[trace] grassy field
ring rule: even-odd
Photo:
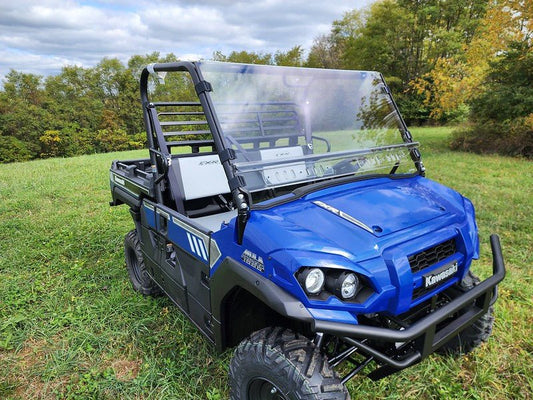
[[[0,399],[66,398],[71,399],[159,398],[178,399],[227,399],[226,374],[231,352],[218,356],[196,330],[166,298],[143,298],[131,289],[124,266],[123,237],[133,226],[126,207],[109,208],[108,169],[112,159],[144,157],[148,151],[92,155],[66,159],[53,159],[0,166]],[[376,383],[360,376],[348,383],[352,398],[429,399],[436,398],[533,399],[533,255],[533,230],[531,226],[533,203],[533,163],[517,159],[452,152],[445,146],[451,132],[448,128],[413,129],[416,140],[421,142],[428,177],[457,189],[475,202],[482,241],[482,258],[473,268],[483,278],[491,272],[488,237],[491,232],[500,233],[508,270],[495,311],[496,320],[493,338],[472,354],[460,359],[432,356],[419,365]]]

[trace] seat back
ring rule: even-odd
[[[173,158],[173,162],[177,162],[179,169],[178,179],[181,179],[183,190],[184,201],[230,193],[226,175],[217,154],[208,155],[183,157],[177,157]],[[266,167],[259,173],[257,178],[264,181],[269,186],[281,185],[299,181],[308,177],[308,173],[305,162],[301,161],[279,166]],[[290,159],[303,156],[304,152],[301,146],[264,149],[259,150],[260,160]],[[247,181],[252,177],[246,176]],[[253,181],[248,183],[253,185]]]
[[[180,176],[184,192],[184,200],[190,200],[222,194],[230,193],[226,175],[217,154],[199,156],[174,158],[173,161],[178,163],[180,172]]]

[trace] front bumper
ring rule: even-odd
[[[367,354],[385,366],[383,370],[372,378],[378,379],[393,372],[410,366],[418,362],[432,353],[460,332],[471,325],[483,315],[488,312],[489,307],[494,303],[497,297],[497,284],[502,281],[505,275],[505,267],[498,235],[493,234],[490,238],[493,260],[493,275],[439,309],[435,311],[403,330],[398,330],[378,327],[317,320],[313,320],[313,328],[315,332],[328,333],[342,338],[344,342],[356,347],[359,351]],[[370,346],[363,339],[382,342],[401,343],[413,343],[413,350],[401,356],[391,357]],[[442,322],[457,313],[457,317],[438,330],[437,326]],[[464,313],[457,312],[466,308]]]

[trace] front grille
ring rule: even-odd
[[[456,243],[454,238],[448,240],[433,247],[416,254],[412,255],[408,257],[412,273],[416,273],[441,261],[447,258],[456,253]]]

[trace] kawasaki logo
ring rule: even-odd
[[[431,274],[424,275],[424,286],[425,288],[433,286],[455,274],[458,270],[458,265],[456,261],[453,264],[445,266],[436,271]]]

